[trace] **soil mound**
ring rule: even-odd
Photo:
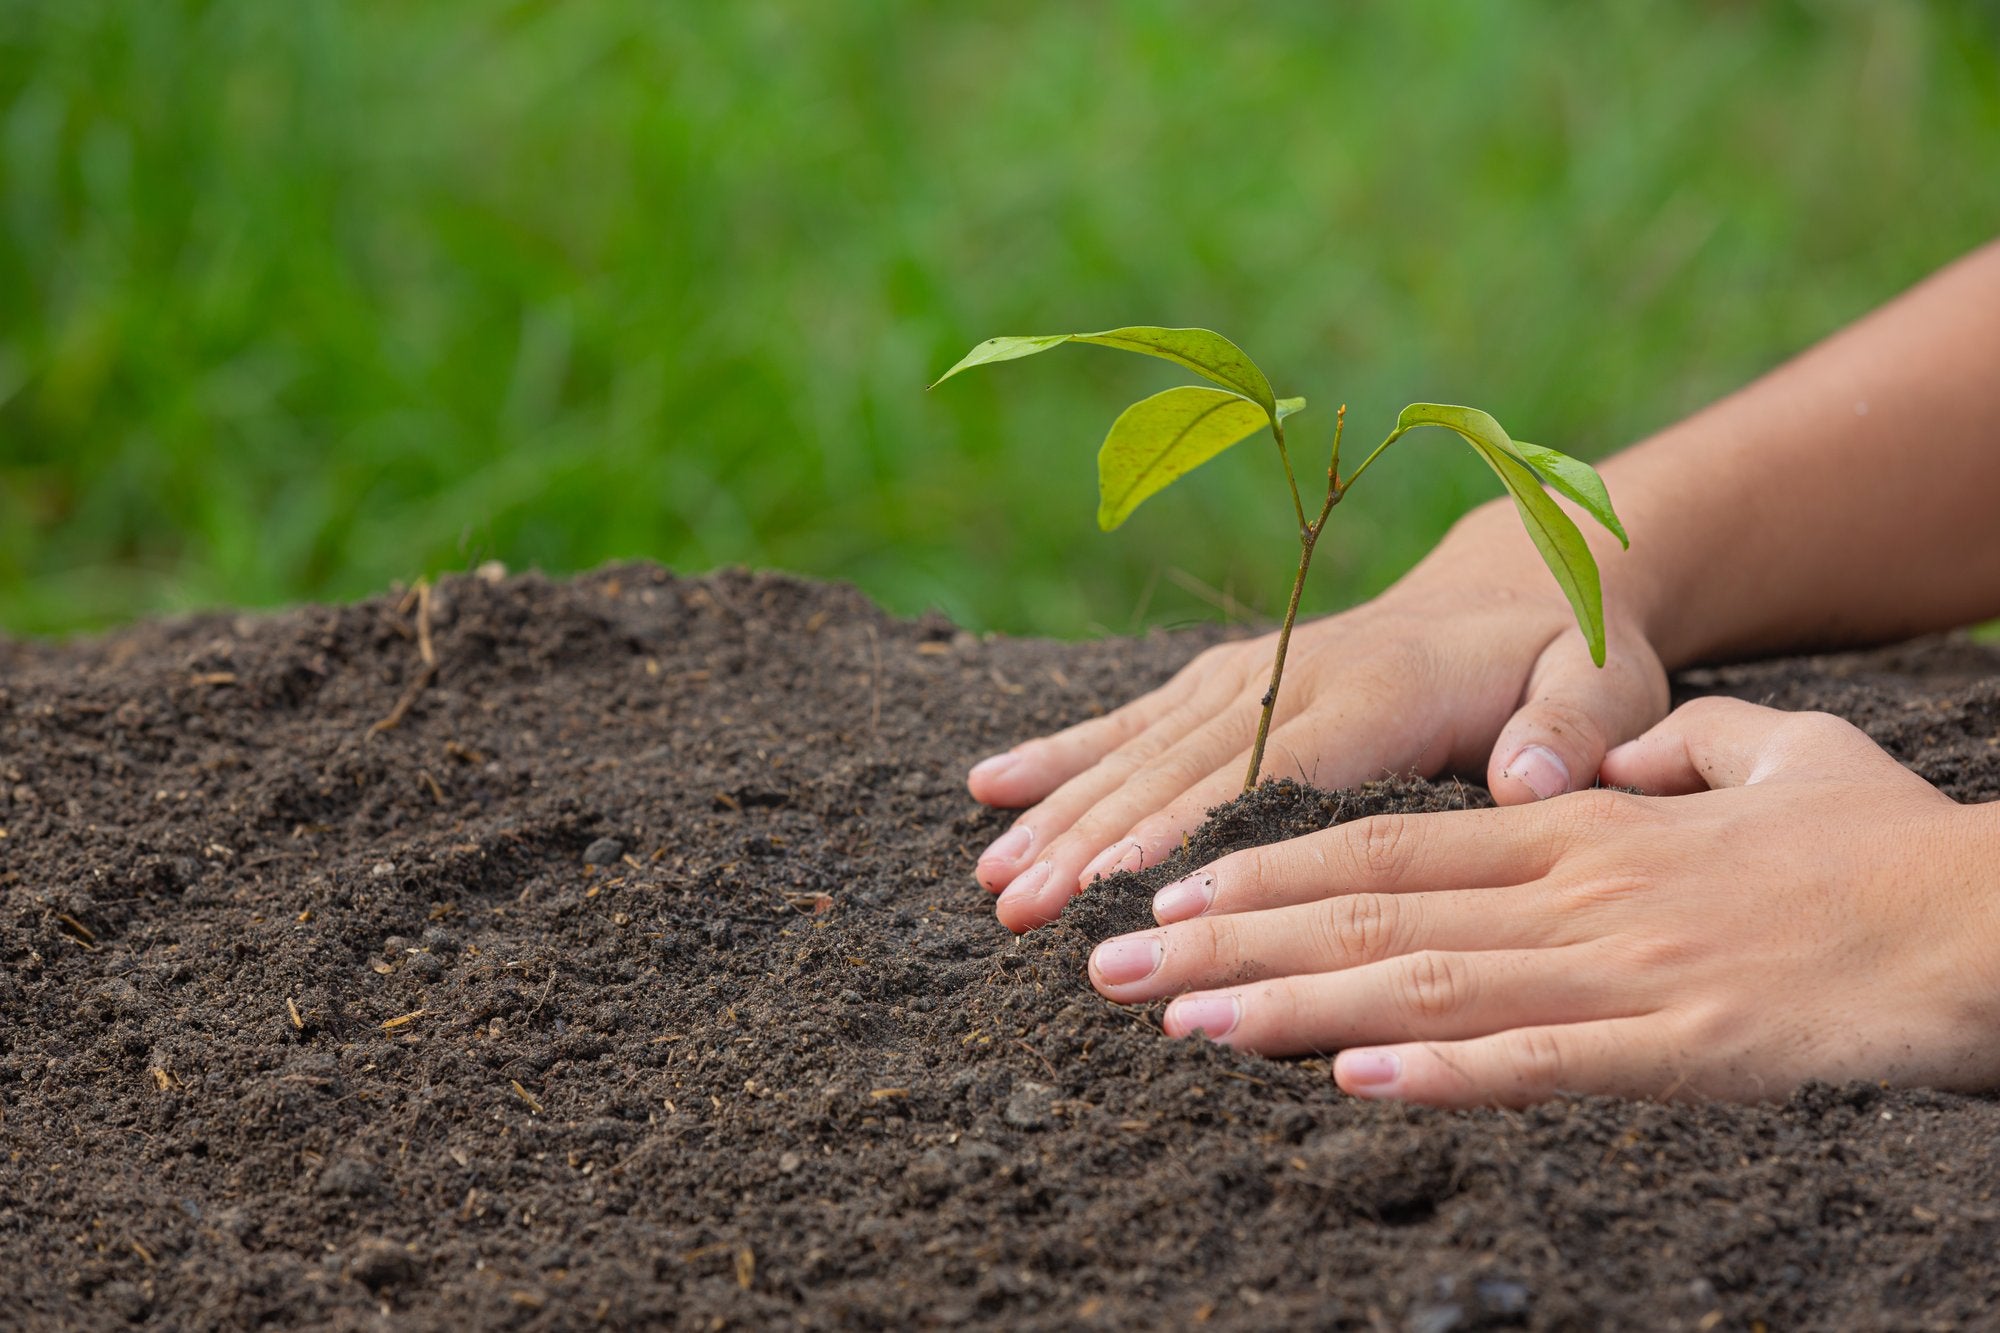
[[[1524,1113],[1447,1114],[1345,1100],[1320,1061],[1275,1062],[1160,1036],[1149,1015],[1104,1004],[1082,980],[1089,945],[1146,917],[1147,888],[1171,871],[1107,880],[1050,929],[1012,941],[969,876],[972,857],[1006,822],[964,796],[963,769],[983,753],[1119,702],[1182,663],[1213,631],[1081,644],[974,638],[939,620],[894,621],[849,589],[739,572],[688,580],[636,565],[573,580],[448,578],[425,597],[156,623],[72,646],[0,644],[0,1324],[523,1328],[934,1325],[1477,1328],[1960,1327],[2000,1322],[2000,1099],[1818,1085],[1767,1108],[1571,1100]],[[2000,654],[1953,641],[1688,676],[1681,689],[1841,712],[1962,801],[2000,797]],[[1393,781],[1334,795],[1277,783],[1221,812],[1194,844],[1196,857],[1369,812],[1484,801],[1471,786]]]

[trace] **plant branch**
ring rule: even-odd
[[[1336,412],[1336,426],[1328,469],[1328,479],[1329,493],[1337,497],[1338,492],[1342,489],[1338,481],[1338,471],[1345,416],[1347,405],[1343,402]]]
[[[1262,712],[1245,779],[1244,792],[1248,793],[1255,787],[1260,771],[1291,636],[1305,580],[1318,534],[1315,528],[1307,527],[1302,530],[1301,555],[1275,652],[1270,684],[1262,698]]]
[[[1327,474],[1326,497],[1317,519],[1310,523],[1305,522],[1302,505],[1299,506],[1301,555],[1275,651],[1270,683],[1261,701],[1262,709],[1244,784],[1245,794],[1253,790],[1259,778],[1291,636],[1314,550],[1334,506],[1339,503],[1345,489],[1338,480],[1338,460],[1346,407],[1343,403],[1337,414],[1333,448]],[[1293,493],[1295,504],[1300,504],[1295,483]],[[1287,464],[1287,476],[1292,476]]]
[[[1403,431],[1399,429],[1394,431],[1364,459],[1363,463],[1343,482],[1338,483],[1338,489],[1343,492],[1352,486],[1367,469],[1370,464],[1388,447],[1399,439]]]
[[[1307,526],[1300,493],[1287,449],[1282,421],[1274,416],[1272,420],[1272,431],[1283,466],[1293,502],[1298,523],[1302,534]]]

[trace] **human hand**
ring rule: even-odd
[[[1371,603],[1296,629],[1263,772],[1338,788],[1390,773],[1482,772],[1503,805],[1588,787],[1607,748],[1639,733],[1666,714],[1667,688],[1662,664],[1629,609],[1610,603],[1607,665],[1595,668],[1571,612],[1506,512],[1495,522],[1468,521],[1402,583]],[[1213,807],[1238,796],[1271,667],[1274,636],[1210,648],[1159,689],[1106,715],[983,761],[969,775],[971,794],[990,805],[1030,808],[979,859],[975,876],[999,897],[998,918],[1017,933],[1051,921],[1083,884],[1112,871],[1138,869],[1166,858]]]
[[[1968,1090],[2000,1086],[2000,807],[1956,805],[1839,719],[1706,698],[1604,757],[1604,780],[1662,795],[1587,791],[1528,807],[1361,819],[1307,837],[1230,855],[1158,892],[1154,911],[1165,927],[1107,940],[1092,954],[1091,979],[1105,996],[1126,1003],[1172,996],[1164,1028],[1278,1055],[1339,1050],[1334,1077],[1352,1095],[1452,1105],[1525,1104],[1563,1092],[1754,1099],[1782,1096],[1803,1080],[1861,1078]]]

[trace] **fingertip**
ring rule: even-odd
[[[1184,1038],[1199,1035],[1216,1042],[1230,1044],[1244,1018],[1244,1006],[1241,997],[1229,992],[1187,993],[1172,1001],[1162,1019],[1162,1029],[1169,1037]]]
[[[1623,743],[1609,750],[1600,765],[1600,781],[1607,785],[1645,789],[1643,769],[1645,765],[1646,747],[1642,738]]]
[[[1093,950],[1088,962],[1087,971],[1093,987],[1108,998],[1126,1001],[1143,997],[1144,989],[1134,990],[1157,973],[1165,958],[1165,939],[1161,932],[1140,932],[1114,937],[1103,941]]]
[[[1002,924],[1018,935],[1056,920],[1074,890],[1065,893],[1058,885],[1053,861],[1041,861],[1018,876],[1003,890],[996,904],[996,915]]]
[[[990,782],[1010,770],[1020,762],[1021,757],[1017,750],[1009,750],[989,757],[975,764],[968,773],[968,782],[976,784]]]
[[[1036,830],[1031,824],[1024,822],[1015,825],[997,838],[980,853],[976,860],[973,872],[975,880],[990,893],[1002,893],[1019,874],[1023,863],[1033,852],[1038,841]]]
[[[1574,766],[1551,746],[1531,742],[1514,748],[1492,777],[1489,784],[1496,801],[1504,805],[1551,799],[1574,789]]]
[[[1156,921],[1163,926],[1199,916],[1208,911],[1214,900],[1216,883],[1214,874],[1203,870],[1163,886],[1155,895],[1152,906]]]
[[[1405,1078],[1405,1063],[1402,1052],[1396,1048],[1379,1047],[1375,1048],[1355,1048],[1342,1051],[1336,1056],[1333,1073],[1337,1085],[1349,1095],[1365,1099],[1392,1099],[1402,1096]]]
[[[1098,875],[1106,875],[1120,871],[1136,873],[1160,864],[1184,845],[1185,835],[1180,824],[1170,813],[1150,817],[1137,825],[1113,846],[1120,854],[1113,856],[1109,848],[1091,867]],[[1087,885],[1091,882],[1092,874],[1087,871],[1082,881]]]
[[[1019,748],[994,755],[975,764],[967,773],[967,790],[974,798],[984,804],[1000,808],[1017,808],[1031,804],[1038,799],[1029,780],[1032,775],[1032,766],[1027,755]]]
[[[1143,846],[1128,838],[1119,840],[1107,847],[1086,865],[1080,876],[1080,884],[1085,887],[1115,873],[1135,871],[1143,868],[1145,851]]]

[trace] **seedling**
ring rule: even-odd
[[[1119,526],[1143,501],[1191,470],[1268,426],[1287,481],[1298,524],[1300,556],[1279,636],[1244,786],[1246,793],[1257,783],[1303,587],[1315,548],[1331,513],[1384,450],[1415,428],[1434,425],[1457,433],[1500,478],[1536,547],[1570,603],[1597,667],[1605,663],[1605,631],[1599,570],[1579,530],[1543,487],[1572,499],[1629,547],[1602,480],[1588,464],[1554,450],[1513,440],[1490,414],[1475,408],[1421,402],[1404,407],[1389,435],[1345,479],[1338,475],[1346,406],[1336,414],[1323,503],[1316,518],[1308,518],[1287,447],[1285,422],[1305,408],[1304,398],[1277,398],[1264,372],[1234,343],[1209,330],[1132,326],[1102,332],[994,338],[980,343],[931,387],[969,368],[1029,356],[1069,342],[1089,343],[1154,356],[1183,365],[1222,387],[1180,386],[1132,404],[1117,418],[1099,451],[1099,527],[1107,532]]]

